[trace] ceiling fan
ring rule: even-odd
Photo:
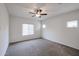
[[[47,15],[47,13],[43,13],[43,10],[41,9],[35,9],[34,12],[29,12],[29,13],[34,15],[31,17],[36,17],[34,16],[41,18],[41,16]]]

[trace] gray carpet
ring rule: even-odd
[[[6,56],[78,56],[79,54],[79,50],[74,49],[60,44],[46,40],[42,39],[36,39],[34,40],[26,41],[17,43],[15,44],[11,44],[8,49],[6,53]]]

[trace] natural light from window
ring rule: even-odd
[[[46,26],[47,25],[43,24],[43,28],[46,28]]]
[[[77,28],[78,26],[78,21],[76,20],[72,20],[74,21],[68,21],[67,24],[67,28]]]
[[[34,25],[32,24],[22,24],[22,34],[23,36],[27,35],[31,35],[34,34]]]

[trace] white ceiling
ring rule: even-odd
[[[77,3],[9,3],[4,5],[8,6],[7,7],[10,15],[21,17],[28,18],[26,17],[31,18],[35,18],[37,17],[32,17],[32,15],[28,13],[31,11],[33,11],[33,9],[40,8],[44,10],[43,12],[45,12],[45,9],[48,15],[46,16],[42,16],[41,20],[42,19],[44,19],[55,16],[60,14],[69,12],[75,10],[79,9],[79,4]]]

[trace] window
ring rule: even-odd
[[[30,24],[22,24],[22,35],[24,36],[25,35],[29,35],[34,34],[34,25]]]
[[[72,21],[68,21],[67,23],[67,27],[70,28],[77,28],[78,26],[78,21],[76,20]]]
[[[46,26],[47,25],[43,24],[43,28],[46,28]]]

